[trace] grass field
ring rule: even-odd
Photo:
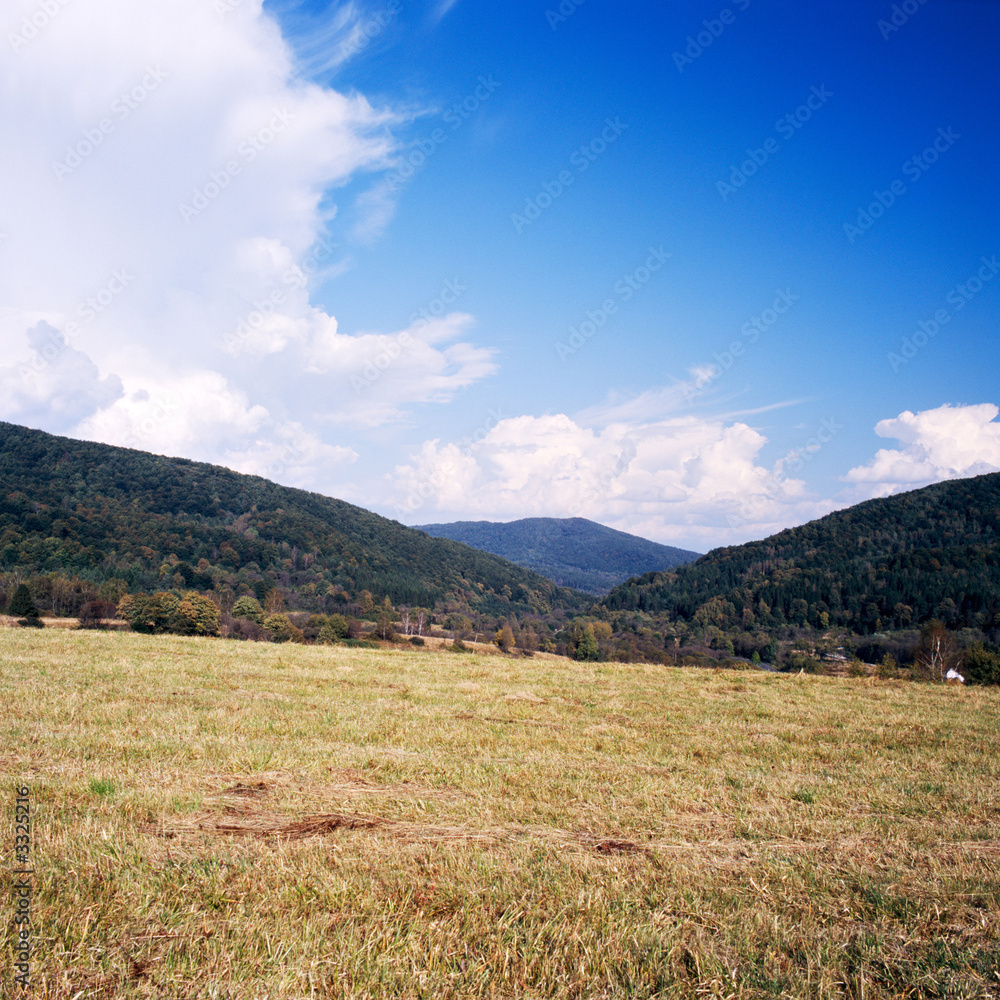
[[[33,815],[32,988],[26,995],[10,983],[16,925],[5,914],[0,945],[1,994],[56,998],[557,997],[997,997],[1000,993],[1000,692],[906,683],[413,652],[282,646],[111,633],[3,629],[0,636],[3,903],[13,918],[15,788],[29,786]]]

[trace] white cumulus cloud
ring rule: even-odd
[[[443,317],[434,329],[412,330],[403,365],[374,369],[401,334],[346,331],[309,299],[316,282],[350,266],[351,254],[337,245],[336,195],[348,182],[368,174],[375,184],[399,152],[395,132],[417,112],[375,106],[359,93],[345,94],[310,81],[308,71],[259,0],[168,0],[152,5],[123,0],[63,4],[37,28],[22,19],[39,4],[8,5],[0,14],[0,135],[0,234],[1,415],[50,430],[247,467],[283,467],[286,477],[327,481],[325,471],[357,457],[332,428],[404,419],[407,406],[446,401],[458,390],[493,372],[492,352],[467,340],[468,316]],[[344,59],[364,51],[362,35],[388,37],[395,16],[379,22],[348,4],[326,26]],[[37,363],[39,329],[68,345],[30,380],[20,374]],[[307,474],[308,455],[319,465]],[[351,377],[367,380],[361,392]]]
[[[879,449],[871,462],[851,469],[844,478],[849,482],[859,484],[870,497],[883,496],[949,479],[968,477],[1000,471],[1000,423],[995,422],[1000,409],[992,403],[970,405],[946,405],[916,413],[905,411],[896,417],[879,421],[874,430],[880,437],[897,440],[903,447]]]
[[[662,542],[707,547],[763,535],[828,512],[836,505],[810,495],[801,481],[760,465],[756,459],[767,439],[745,423],[678,417],[643,423],[614,422],[601,427],[585,426],[565,414],[503,418],[476,439],[463,445],[428,441],[394,472],[392,505],[397,516],[413,524],[451,517],[508,520],[531,516],[584,517]]]
[[[0,366],[0,418],[16,423],[43,424],[54,431],[70,430],[102,408],[111,405],[123,395],[122,381],[115,375],[102,376],[94,362],[83,352],[74,348],[60,332],[42,320],[27,332],[27,344],[30,353],[18,365]]]

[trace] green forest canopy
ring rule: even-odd
[[[208,464],[66,438],[0,422],[0,569],[28,573],[71,573],[98,583],[112,578],[123,581],[132,593],[177,584],[207,591],[216,586],[257,582],[311,595],[338,587],[355,594],[365,589],[396,604],[467,607],[485,613],[545,612],[553,606],[579,606],[585,599],[530,571],[459,543],[438,539],[348,503]]]
[[[783,623],[843,625],[859,633],[918,624],[937,617],[954,626],[991,627],[1000,612],[1000,472],[967,479],[947,481],[899,495],[868,501],[759,541],[714,550],[692,563],[670,572],[649,573],[615,588],[602,603],[611,611],[632,610],[663,612],[687,622],[706,617],[721,628],[731,627],[749,618],[763,626]]]

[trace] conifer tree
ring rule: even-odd
[[[16,589],[7,608],[7,614],[21,618],[39,618],[39,613],[27,584],[21,583]]]

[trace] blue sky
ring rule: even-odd
[[[409,2],[348,3],[169,0],[150,12],[113,0],[58,7],[18,0],[1,24],[10,53],[0,70],[6,149],[0,156],[0,335],[9,367],[0,369],[0,417],[62,433],[212,461],[349,500],[406,522],[580,515],[661,541],[701,550],[764,535],[864,498],[1000,468],[996,347],[1000,243],[996,109],[1000,4],[984,0],[843,4],[819,10],[749,1],[674,4]]]

